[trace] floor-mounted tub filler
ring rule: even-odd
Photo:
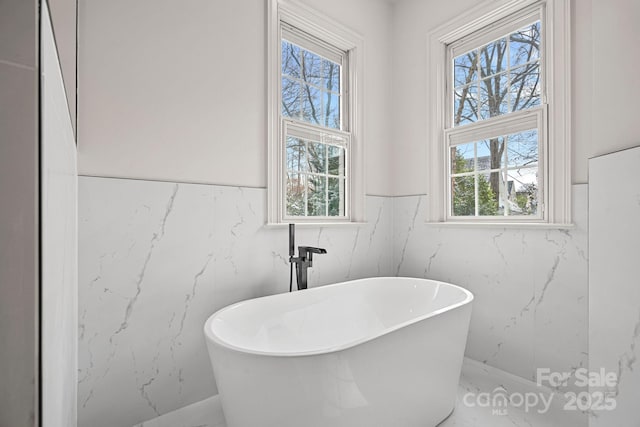
[[[424,427],[435,426],[449,415],[454,407],[470,319],[473,296],[469,291],[454,285],[431,280],[408,278],[370,278],[313,288],[305,291],[275,295],[241,302],[222,309],[208,319],[205,326],[205,335],[223,409],[228,427]]]

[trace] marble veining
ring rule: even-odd
[[[423,203],[423,197],[418,197],[413,215],[410,223],[407,228],[406,235],[400,252],[398,261],[396,263],[396,276],[399,276],[405,259],[405,255],[409,241],[412,232],[415,228],[416,224],[416,220],[418,219],[418,215],[421,211],[420,208]],[[394,226],[396,224],[394,221]]]
[[[287,227],[265,227],[266,191],[261,189],[87,177],[79,177],[79,381],[78,386],[79,426],[127,427],[201,400],[217,391],[206,350],[202,328],[206,319],[218,309],[237,301],[287,291],[289,280]],[[363,226],[302,228],[297,229],[297,242],[327,248],[328,254],[320,256],[309,271],[309,286],[316,286],[348,279],[392,274],[392,260],[388,255],[391,244],[392,198],[367,197],[367,206],[370,223]]]
[[[617,384],[611,388],[614,392],[613,396],[617,398],[620,394],[620,384],[624,380],[626,380],[626,373],[633,373],[637,360],[638,356],[636,352],[636,347],[638,340],[640,337],[640,316],[633,329],[633,335],[630,340],[630,343],[627,350],[625,351],[619,356],[617,364]],[[640,314],[640,310],[638,310],[639,314]]]
[[[127,328],[129,319],[135,304],[142,290],[141,285],[144,280],[146,271],[157,243],[161,240],[165,233],[165,227],[167,219],[173,209],[173,205],[179,186],[175,183],[173,192],[170,197],[166,210],[160,224],[160,228],[158,233],[154,233],[151,240],[149,250],[143,264],[140,272],[135,282],[136,291],[134,295],[130,298],[126,307],[123,320],[118,329],[113,334],[111,338],[123,331]]]

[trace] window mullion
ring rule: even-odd
[[[506,37],[506,59],[507,67],[506,71],[507,77],[507,111],[512,113],[513,109],[512,102],[511,83],[512,85],[511,78],[511,51],[510,53],[511,45],[510,47],[511,41],[511,37]]]
[[[476,49],[477,54],[476,55],[476,74],[477,78],[475,83],[476,85],[476,116],[479,122],[481,119],[481,103],[480,105],[481,97],[481,93],[482,89],[481,84],[482,80],[480,62],[481,64],[480,57],[480,50]],[[465,102],[462,99],[461,102]]]
[[[502,181],[508,186],[508,151],[509,137],[508,135],[504,137],[504,157],[501,174],[502,174]],[[505,187],[507,200],[505,202],[504,212],[505,216],[509,216],[510,208],[508,201],[508,187],[506,189]]]
[[[478,182],[479,180],[478,175],[477,145],[477,143],[474,143],[474,205],[475,217],[479,216],[479,189]]]

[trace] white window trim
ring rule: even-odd
[[[428,213],[427,222],[438,224],[485,225],[505,225],[565,227],[571,226],[571,103],[570,0],[496,0],[483,3],[434,30],[428,37],[428,52],[427,89],[428,111],[427,130],[429,150],[429,168]],[[544,147],[546,159],[545,171],[543,179],[546,184],[545,199],[545,211],[541,220],[528,222],[521,217],[481,219],[475,217],[466,221],[448,221],[446,166],[445,134],[448,102],[448,93],[446,85],[447,61],[447,46],[499,20],[509,16],[537,3],[544,3],[544,65],[546,91],[548,95],[548,120],[546,143]]]
[[[360,223],[365,221],[365,181],[363,135],[363,106],[362,91],[364,43],[363,38],[354,32],[311,8],[294,0],[269,0],[268,5],[267,46],[267,84],[268,96],[267,115],[268,125],[267,191],[268,224],[280,224],[285,222],[284,201],[284,145],[282,136],[283,128],[280,112],[281,83],[280,78],[281,39],[280,21],[285,22],[348,53],[348,80],[349,102],[348,109],[349,113],[350,149],[347,168],[349,178],[346,205],[350,208],[346,218],[338,218],[296,217],[296,223],[322,224],[331,223]]]

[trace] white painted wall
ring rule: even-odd
[[[266,140],[265,85],[265,3],[260,0],[228,1],[187,0],[178,2],[170,0],[145,0],[139,1],[115,0],[111,1],[84,1],[79,3],[79,173],[89,175],[258,186],[264,186],[266,178],[265,149]]]
[[[141,1],[114,0],[106,2],[84,1],[79,3],[79,173],[85,175],[266,187],[266,3],[262,0],[227,1],[223,0]],[[382,0],[372,1],[356,0],[344,6],[338,1],[324,2],[313,0],[310,4],[333,16],[337,10],[342,11],[340,21],[364,35],[366,44],[365,109],[366,161],[369,179],[367,193],[389,195],[391,191],[388,157],[389,126],[387,116],[390,89],[388,66],[389,6]]]
[[[60,65],[62,73],[70,117],[75,133],[76,105],[76,55],[77,33],[76,20],[77,0],[48,0],[50,11],[53,30],[55,36]]]
[[[636,0],[592,0],[593,80],[592,139],[589,157],[595,156],[635,146],[640,143],[640,129],[638,125],[638,99],[640,99],[640,87],[636,84],[630,84],[629,79],[636,75],[640,65],[640,2]]]
[[[41,329],[42,377],[42,427],[62,427],[75,426],[77,418],[78,336],[78,296],[77,277],[78,273],[77,256],[78,237],[77,230],[77,186],[76,145],[59,62],[47,5],[43,1],[41,34],[42,118],[41,165],[41,253],[42,260],[41,307],[42,324]]]
[[[592,64],[593,52],[593,38],[591,17],[592,13],[591,0],[572,0],[572,61],[573,65],[572,84],[572,122],[573,140],[572,149],[573,183],[587,183],[587,160],[590,156],[592,147],[593,93],[593,68]]]
[[[587,159],[634,146],[640,143],[640,131],[637,124],[637,100],[640,96],[640,87],[628,83],[625,76],[631,74],[640,67],[640,56],[637,51],[640,44],[640,2],[633,0],[589,1],[573,0],[573,41],[574,80],[573,84],[574,164],[573,176],[574,182],[588,182],[588,168]]]

